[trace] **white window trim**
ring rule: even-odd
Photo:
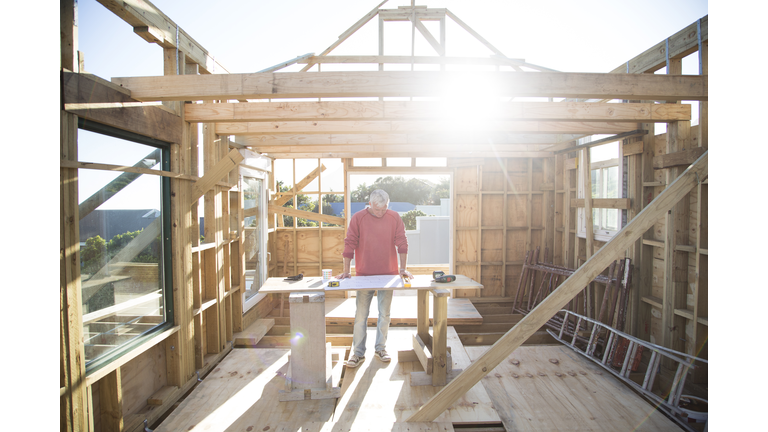
[[[268,180],[266,172],[250,169],[240,166],[239,190],[243,191],[242,181],[242,177],[245,176],[262,179],[261,207],[266,210],[268,205],[266,185]],[[262,253],[260,258],[261,264],[261,280],[266,282],[267,276],[267,271],[268,263],[266,258],[268,249],[267,247],[268,235],[266,227],[267,223],[267,212],[262,213],[262,222],[260,226],[262,233]],[[258,303],[258,302],[267,295],[260,293],[255,294],[249,299],[245,299],[245,283],[241,287],[241,294],[243,301],[243,309],[242,313],[245,313]],[[245,233],[241,233],[243,236]]]
[[[618,188],[619,198],[623,198],[624,193],[622,184],[623,174],[623,147],[619,141],[618,148],[618,158],[607,161],[600,161],[591,163],[590,170],[598,168],[602,168],[610,166],[618,166],[618,171],[619,186]],[[622,228],[622,219],[620,214],[618,220],[619,226],[617,230],[593,229],[594,240],[606,242],[612,239]],[[578,178],[577,197],[581,199],[585,199],[584,180],[584,167],[582,151],[579,151],[578,162]],[[576,236],[582,238],[586,238],[586,207],[577,208],[577,225]],[[605,162],[611,162],[615,160],[617,164],[612,163],[608,164]]]

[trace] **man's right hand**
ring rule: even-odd
[[[352,277],[350,272],[346,272],[333,276],[337,279],[341,279],[350,278]]]

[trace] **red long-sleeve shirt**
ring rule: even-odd
[[[408,254],[408,245],[404,225],[398,213],[392,210],[387,210],[383,217],[377,218],[366,209],[356,213],[352,216],[345,240],[345,248],[342,256],[350,259],[355,258],[356,274],[360,276],[381,275],[394,275],[399,274],[398,259],[398,254]]]

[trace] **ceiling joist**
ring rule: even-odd
[[[482,120],[518,120],[590,122],[658,122],[684,121],[691,119],[691,107],[687,104],[625,103],[541,102],[473,103],[452,104],[448,102],[409,101],[323,101],[319,102],[215,103],[185,104],[185,120],[191,122],[220,122],[225,123],[242,122],[362,121],[381,120],[424,121],[445,119],[466,121],[471,117],[482,116]]]
[[[295,98],[402,97],[472,98],[477,97],[526,97],[646,100],[708,100],[707,76],[636,74],[572,73],[465,72],[449,71],[386,71],[382,72],[312,72],[210,75],[190,75],[112,78],[112,82],[130,90],[132,98],[143,101],[184,101]]]
[[[451,132],[474,131],[479,133],[498,132],[536,134],[540,133],[551,134],[565,133],[570,134],[581,133],[606,134],[626,132],[636,129],[636,123],[618,122],[528,121],[486,120],[475,122],[458,122],[447,119],[430,121],[317,121],[216,123],[216,133],[222,135],[257,135],[322,134],[376,134],[409,133]]]

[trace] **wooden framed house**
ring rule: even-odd
[[[76,0],[61,0],[60,217],[60,414],[62,431],[223,430],[625,430],[704,430],[684,404],[707,399],[708,281],[708,16],[703,17],[602,74],[562,72],[507,56],[446,7],[376,5],[323,52],[303,55],[255,73],[230,73],[178,24],[147,0],[97,0],[147,42],[163,47],[162,76],[101,77],[88,73],[78,43]],[[456,373],[444,387],[409,385],[420,363],[403,352],[388,368],[371,361],[357,371],[342,367],[352,335],[351,292],[326,292],[326,341],[340,350],[333,366],[343,385],[338,399],[279,402],[275,396],[287,366],[290,342],[288,298],[258,291],[267,278],[340,272],[346,227],[351,213],[365,202],[372,186],[391,188],[392,201],[411,203],[400,213],[414,219],[411,272],[426,275],[439,271],[467,276],[484,288],[448,290],[448,338]],[[406,26],[434,50],[434,56],[384,55],[384,34],[391,23]],[[379,22],[378,55],[337,55],[332,51],[362,27]],[[480,57],[447,56],[446,26],[459,27],[487,50]],[[417,323],[406,305],[392,314],[392,341]],[[682,58],[696,57],[699,74],[682,74]],[[422,193],[421,198],[407,198],[405,191]]]

